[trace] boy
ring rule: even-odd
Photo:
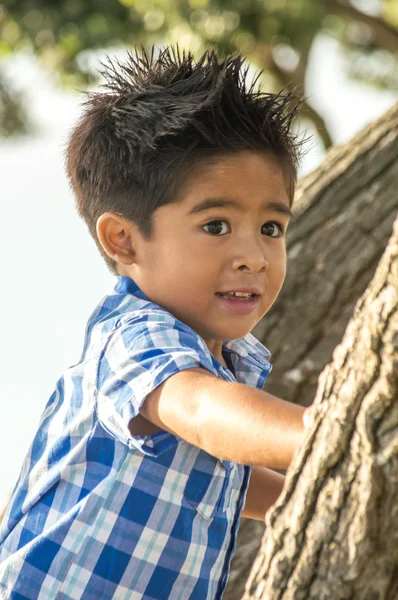
[[[71,135],[67,152],[67,169],[80,212],[110,269],[119,277],[114,292],[105,297],[89,319],[81,361],[64,373],[47,405],[3,522],[0,534],[0,597],[15,599],[221,599],[225,587],[241,515],[261,520],[282,489],[284,477],[266,467],[286,469],[303,438],[303,409],[261,391],[270,369],[268,350],[249,333],[277,298],[286,272],[285,236],[294,192],[299,146],[289,128],[296,109],[289,96],[263,94],[246,85],[241,56],[219,59],[214,52],[207,52],[197,61],[168,49],[158,55],[129,55],[125,65],[110,62],[104,73],[107,79],[106,92],[89,95],[83,116]]]

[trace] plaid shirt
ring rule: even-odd
[[[271,368],[268,351],[250,333],[242,339],[225,343],[222,352],[229,369],[221,365],[210,352],[203,340],[189,327],[149,300],[131,279],[119,277],[114,292],[105,297],[89,319],[81,361],[64,372],[46,406],[0,529],[0,598],[9,600],[38,599],[42,600],[155,599],[190,600],[221,599],[226,583],[250,473],[250,467],[216,458],[168,432],[160,431],[151,436],[131,436],[128,427],[129,421],[136,416],[146,396],[171,375],[184,369],[200,367],[227,381],[238,381],[261,389]]]

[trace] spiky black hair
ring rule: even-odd
[[[264,152],[276,159],[283,168],[289,194],[292,199],[297,176],[297,167],[302,143],[292,131],[292,123],[301,102],[291,94],[263,93],[258,85],[260,74],[248,85],[249,66],[239,53],[221,59],[214,50],[208,50],[196,61],[190,52],[182,52],[178,48],[167,48],[156,55],[154,46],[151,51],[129,51],[125,62],[107,57],[107,63],[101,63],[105,91],[87,92],[83,113],[69,140],[66,156],[67,172],[77,200],[77,206],[110,269],[116,273],[116,265],[105,253],[97,238],[96,223],[101,214],[108,211],[116,212],[135,222],[144,236],[151,236],[151,215],[157,207],[175,201],[189,170],[205,164],[211,158],[249,149]]]

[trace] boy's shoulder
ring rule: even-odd
[[[165,336],[174,330],[179,336],[180,341],[188,343],[194,338],[197,345],[206,353],[208,349],[203,339],[190,327],[178,319],[166,309],[150,300],[132,279],[122,276],[118,276],[114,289],[111,293],[103,297],[89,318],[86,331],[86,346],[100,346],[108,342],[110,337],[116,333],[123,335],[126,341],[133,341],[138,345],[145,343],[145,337],[150,345],[151,335],[159,342],[162,331]]]

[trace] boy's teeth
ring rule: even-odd
[[[251,293],[241,292],[230,292],[226,294],[223,295],[226,295],[242,297],[248,297],[253,295]]]

